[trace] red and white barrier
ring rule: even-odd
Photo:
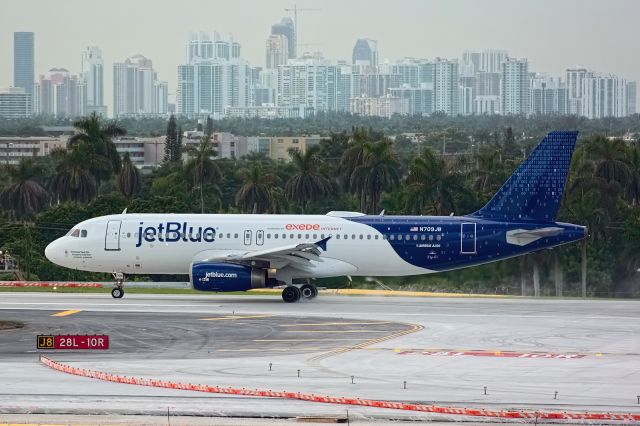
[[[547,411],[505,410],[492,410],[407,403],[355,398],[334,397],[294,392],[263,390],[254,390],[242,388],[235,388],[176,382],[116,375],[74,367],[56,362],[42,355],[39,360],[45,365],[53,369],[70,374],[118,383],[212,393],[293,399],[314,402],[362,406],[443,414],[495,418],[529,419],[594,420],[640,421],[640,413],[557,412]]]
[[[98,283],[76,282],[61,282],[39,281],[0,281],[0,287],[40,287],[51,288],[55,287],[59,288],[63,287],[72,288],[87,287],[98,288],[102,288],[104,284]]]

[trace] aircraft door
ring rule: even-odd
[[[120,235],[121,221],[117,220],[118,221],[108,221],[106,230],[105,241],[105,250],[120,250]]]
[[[250,230],[245,230],[244,233],[244,244],[247,245],[251,245],[252,235],[252,231]]]
[[[476,254],[476,223],[461,223],[461,247],[460,254]]]
[[[259,245],[263,245],[264,243],[264,231],[262,230],[257,230],[256,233],[256,244]]]

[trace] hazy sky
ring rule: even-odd
[[[299,50],[321,50],[328,59],[350,59],[352,47],[359,36],[379,40],[380,60],[394,60],[407,56],[431,58],[438,57],[460,58],[464,49],[507,48],[511,57],[528,57],[531,71],[543,71],[562,76],[566,67],[580,65],[640,81],[640,59],[637,44],[640,39],[640,0],[389,0],[297,0],[298,8],[321,9],[299,13],[299,43],[319,43]],[[152,60],[160,80],[168,80],[170,93],[174,93],[177,67],[184,59],[184,43],[189,32],[203,30],[231,34],[242,46],[243,55],[252,65],[265,66],[265,42],[271,25],[287,14],[284,9],[293,6],[294,0],[183,0],[170,2],[154,0],[0,0],[0,88],[13,84],[13,31],[35,31],[35,76],[53,67],[65,67],[73,73],[80,72],[80,53],[88,44],[102,47],[105,63],[105,98],[111,114],[112,94],[112,64],[139,52]]]

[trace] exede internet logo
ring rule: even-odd
[[[320,225],[318,224],[286,224],[285,226],[285,230],[298,230],[302,231],[313,230],[320,230]]]

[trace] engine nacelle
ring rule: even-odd
[[[256,288],[263,288],[272,280],[267,278],[267,271],[263,269],[238,264],[219,262],[220,263],[204,262],[199,262],[191,264],[190,277],[191,286],[196,290],[221,292],[244,291]]]

